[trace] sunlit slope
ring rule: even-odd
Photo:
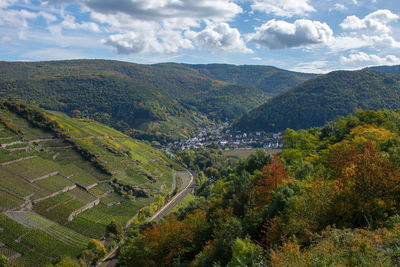
[[[105,227],[113,219],[125,224],[131,220],[140,209],[155,201],[159,195],[169,195],[173,190],[173,173],[180,169],[160,152],[113,129],[93,121],[72,119],[61,113],[51,113],[24,105],[3,101],[0,106],[0,242],[4,244],[0,249],[0,253],[12,259],[13,264],[25,266],[37,266],[63,255],[77,256],[90,238],[100,238],[104,233]]]

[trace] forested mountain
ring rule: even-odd
[[[396,65],[394,66],[378,66],[366,68],[366,69],[374,71],[386,73],[391,74],[400,74],[400,65]]]
[[[0,62],[0,96],[20,99],[29,103],[35,103],[47,109],[62,111],[70,115],[81,117],[88,116],[131,135],[146,139],[164,141],[186,136],[188,131],[209,120],[231,120],[239,117],[255,107],[265,102],[268,96],[275,95],[305,81],[315,75],[292,72],[266,66],[240,66],[219,64],[193,65],[169,63],[150,65],[144,65],[108,60],[71,60],[69,61],[32,62]]]
[[[246,65],[211,64],[205,65],[185,65],[188,67],[197,71],[201,74],[214,79],[229,82],[250,85],[258,88],[269,95],[273,96],[290,89],[295,86],[300,84],[303,82],[316,76],[315,74],[311,74],[295,72],[280,69],[270,66]]]
[[[375,109],[384,108],[393,109],[400,108],[400,76],[396,75],[382,73],[366,70],[359,71],[337,71],[317,77],[304,83],[285,93],[283,93],[271,99],[264,104],[245,115],[233,125],[233,128],[252,131],[261,130],[272,132],[282,131],[288,128],[299,129],[322,125],[338,116],[344,116],[359,109]]]
[[[71,61],[35,62],[14,63],[6,62],[0,62],[0,96],[16,98],[32,103],[38,104],[47,109],[62,111],[75,116],[88,116],[123,131],[147,138],[151,136],[162,139],[174,138],[187,134],[187,131],[199,125],[200,121],[211,119],[222,120],[235,118],[243,114],[266,99],[266,94],[256,87],[230,83],[214,80],[184,66],[178,65],[141,65],[116,61],[98,60],[75,60]]]

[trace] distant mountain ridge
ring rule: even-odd
[[[138,138],[164,141],[186,136],[189,131],[199,126],[200,117],[202,122],[208,119],[223,121],[235,119],[265,102],[269,95],[275,95],[293,85],[299,84],[314,75],[296,73],[265,66],[239,66],[214,64],[206,65],[193,65],[170,63],[147,65],[108,60],[69,60],[65,61],[31,62],[0,62],[0,97],[20,99],[29,103],[39,104],[43,108],[65,112],[70,115],[92,118]]]
[[[400,76],[367,70],[362,70],[358,71],[336,71],[323,75],[317,77],[301,84],[291,90],[272,98],[264,104],[252,110],[234,123],[232,128],[250,131],[263,130],[269,132],[276,132],[285,130],[286,128],[299,129],[303,129],[315,126],[320,126],[338,116],[344,116],[353,112],[357,109],[373,110],[385,108],[390,109],[395,109],[400,108]]]
[[[302,73],[280,69],[272,66],[254,65],[240,65],[218,64],[203,64],[193,65],[187,64],[189,65],[183,65],[195,70],[200,74],[213,79],[227,82],[255,86],[267,94],[273,96],[288,90],[297,85],[309,79],[316,77],[318,74]]]
[[[366,68],[366,70],[370,70],[374,71],[381,72],[389,74],[396,74],[400,75],[400,65],[395,65],[391,66],[378,66],[370,67]]]

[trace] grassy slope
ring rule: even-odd
[[[108,175],[98,170],[71,147],[71,143],[55,137],[53,133],[34,127],[31,123],[5,108],[0,108],[0,119],[8,124],[0,123],[0,144],[9,144],[14,141],[22,142],[18,146],[12,145],[0,148],[0,164],[12,160],[23,159],[0,167],[0,210],[4,213],[0,217],[0,227],[4,229],[0,237],[0,242],[5,244],[0,253],[10,256],[20,252],[21,256],[13,263],[25,266],[39,266],[61,255],[77,256],[89,238],[98,238],[102,236],[108,223],[113,219],[126,223],[136,214],[138,210],[154,201],[158,194],[166,195],[171,191],[173,168],[180,169],[160,152],[111,128],[90,120],[76,120],[58,112],[51,112],[48,116],[59,124],[75,143],[97,155],[99,159],[113,175]],[[114,188],[105,181],[115,178],[125,184],[136,185],[149,192],[150,198],[137,197],[128,199],[114,192]],[[51,194],[67,186],[73,186],[76,182],[84,186],[95,185],[87,191],[77,188],[35,203],[30,211],[29,206],[19,212],[21,205]],[[71,221],[67,220],[71,212],[81,207],[101,196],[100,204],[80,214]],[[55,171],[60,174],[34,181],[34,179]],[[7,128],[24,132],[19,135]],[[23,150],[10,151],[14,148],[23,148]],[[156,180],[152,181],[146,177],[151,177]],[[14,242],[19,237],[20,243]]]

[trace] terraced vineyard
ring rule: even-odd
[[[40,266],[58,257],[68,255],[76,258],[91,238],[101,238],[104,234],[106,225],[114,219],[124,224],[128,223],[140,209],[156,201],[158,194],[165,196],[172,192],[174,172],[182,170],[179,166],[169,160],[165,155],[149,146],[101,124],[90,120],[77,120],[57,112],[45,112],[41,110],[33,116],[29,113],[36,109],[19,104],[0,102],[0,253],[7,256],[15,266]],[[57,125],[57,131],[37,122],[44,119]]]

